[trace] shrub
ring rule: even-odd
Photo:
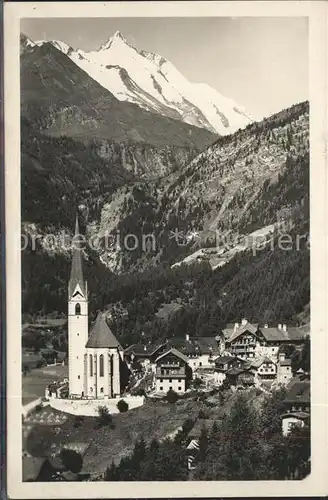
[[[208,419],[209,417],[209,413],[208,411],[200,410],[198,414],[198,418],[201,419]]]
[[[166,398],[167,402],[174,404],[179,398],[178,394],[172,389],[169,389],[169,390],[166,395]]]
[[[192,382],[192,384],[195,389],[199,389],[203,382],[202,381],[200,378],[196,377]]]
[[[65,389],[60,392],[60,397],[64,399],[67,399],[69,394],[69,390],[67,389]]]
[[[74,424],[73,424],[75,428],[79,427],[83,424],[84,420],[84,416],[78,415],[76,416],[75,416],[74,420]]]
[[[112,425],[112,417],[107,407],[105,406],[99,406],[98,409],[98,418],[97,418],[99,427],[100,426],[103,426]]]
[[[41,404],[38,404],[37,406],[36,404],[35,411],[36,412],[38,413],[41,412],[42,408],[42,405]]]
[[[128,411],[129,407],[127,403],[123,400],[120,400],[117,404],[117,406],[118,410],[122,413]]]
[[[82,468],[83,462],[82,458],[80,454],[74,450],[63,448],[61,451],[60,456],[64,467],[74,473],[78,473],[80,472]]]

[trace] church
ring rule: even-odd
[[[69,375],[69,398],[103,399],[114,398],[122,393],[126,384],[126,368],[123,358],[123,349],[108,326],[105,313],[99,313],[89,335],[88,306],[88,291],[87,282],[83,279],[81,250],[79,242],[79,230],[78,217],[76,223],[73,249],[71,273],[68,288],[68,353]]]

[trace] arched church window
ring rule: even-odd
[[[90,376],[93,376],[93,357],[90,353],[89,357],[90,371]]]
[[[104,376],[104,357],[102,353],[99,358],[99,376],[102,377]]]
[[[78,302],[75,306],[75,315],[80,315],[81,313],[81,306]]]

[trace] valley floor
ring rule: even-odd
[[[49,365],[38,369],[34,369],[27,373],[26,375],[22,375],[22,400],[23,406],[39,398],[44,397],[45,393],[45,389],[47,385],[55,381],[62,380],[68,376],[68,366],[58,365],[54,366]]]

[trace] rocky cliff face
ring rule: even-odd
[[[117,143],[103,139],[95,142],[99,156],[111,164],[120,164],[124,170],[134,176],[136,180],[141,178],[151,180],[159,179],[170,175],[179,171],[193,159],[198,153],[197,148],[185,148],[167,145],[160,147],[156,147],[148,144],[132,143]]]
[[[143,182],[134,184],[133,189],[128,188],[115,192],[110,201],[102,207],[99,227],[99,235],[105,232],[119,234],[120,247],[116,243],[100,251],[103,262],[116,272],[131,269],[140,269],[160,263],[173,263],[181,257],[193,252],[196,247],[216,245],[218,235],[223,238],[228,232],[236,237],[276,222],[280,210],[289,209],[292,217],[301,217],[308,221],[309,171],[308,161],[309,147],[308,103],[303,103],[282,112],[258,124],[254,124],[231,136],[222,138],[199,154],[175,176],[150,183]],[[142,241],[146,234],[151,234],[156,243],[149,249],[142,248]],[[132,251],[123,244],[128,233],[138,244],[137,248]]]

